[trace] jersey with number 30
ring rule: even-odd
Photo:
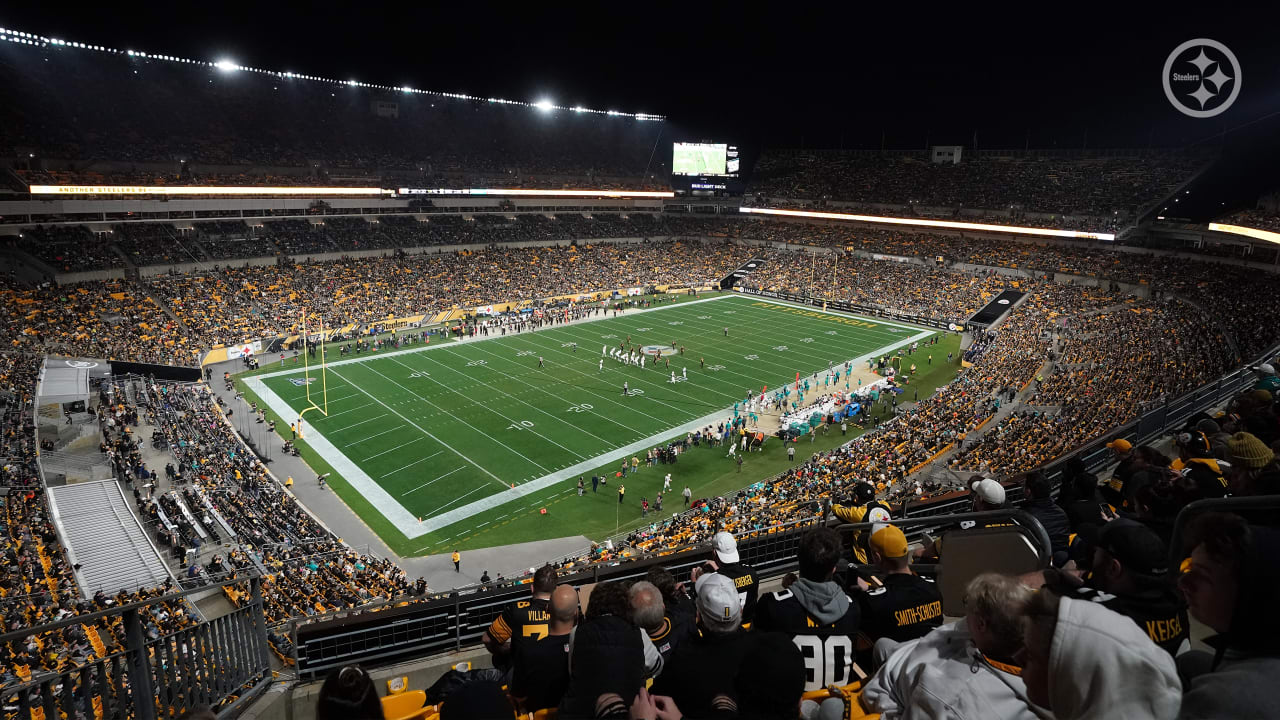
[[[823,625],[813,618],[790,590],[782,590],[762,597],[757,607],[752,631],[780,632],[790,635],[803,656],[806,673],[805,691],[820,690],[829,685],[846,686],[857,680],[853,670],[860,619],[859,605],[851,601],[844,616],[829,624]]]
[[[499,644],[503,644],[510,640],[514,646],[522,638],[531,638],[536,641],[547,637],[549,633],[550,614],[548,609],[549,603],[548,599],[533,598],[512,603],[505,608],[500,616],[493,621],[488,629],[488,634]]]

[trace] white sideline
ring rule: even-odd
[[[726,417],[727,408],[670,428],[650,436],[560,470],[515,486],[426,519],[421,522],[312,426],[305,438],[312,448],[344,478],[406,538],[413,539],[467,519],[482,512],[543,490],[557,483],[655,446],[662,440],[715,424]],[[914,331],[918,328],[847,313],[829,311],[776,299],[742,294],[732,294],[661,307],[632,311],[629,315],[739,297],[752,301],[799,308],[830,315],[859,318],[873,323]],[[293,417],[297,412],[262,382],[267,378],[295,374],[303,369],[276,372],[247,378],[244,383],[279,417]],[[923,330],[850,361],[856,365],[943,331]],[[453,343],[440,344],[327,363],[331,367],[409,353],[423,352]],[[478,488],[442,506],[446,507],[476,492]],[[493,336],[484,339],[501,339]]]

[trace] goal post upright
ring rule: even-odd
[[[322,383],[322,397],[323,407],[315,403],[310,394],[309,340],[307,321],[307,312],[304,308],[302,312],[302,328],[304,376],[303,382],[305,396],[308,406],[299,411],[295,431],[299,439],[303,437],[303,419],[307,411],[316,410],[327,417],[327,379],[323,341],[323,320],[321,320],[321,350],[320,371]]]

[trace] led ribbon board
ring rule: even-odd
[[[1101,233],[1014,226],[907,218],[899,218],[836,213],[741,207],[740,212],[754,214],[878,223],[1006,233],[1113,241],[1116,236],[1112,233]]]
[[[62,185],[30,185],[29,192],[34,195],[161,195],[165,196],[218,195],[292,195],[315,196],[348,196],[355,195],[370,196],[393,195],[392,191],[379,188],[363,187],[221,186],[114,186]]]
[[[1235,225],[1218,223],[1209,223],[1208,228],[1210,231],[1214,231],[1241,235],[1268,242],[1280,244],[1280,233]]]
[[[456,189],[439,188],[435,189],[407,188],[400,188],[397,193],[404,195],[505,196],[581,197],[647,198],[671,198],[675,196],[674,192],[668,191],[591,190],[550,190],[528,189],[486,189],[478,188]]]

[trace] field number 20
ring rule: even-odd
[[[593,405],[585,403],[582,404],[569,406],[567,410],[568,412],[575,413],[585,412],[593,410]]]

